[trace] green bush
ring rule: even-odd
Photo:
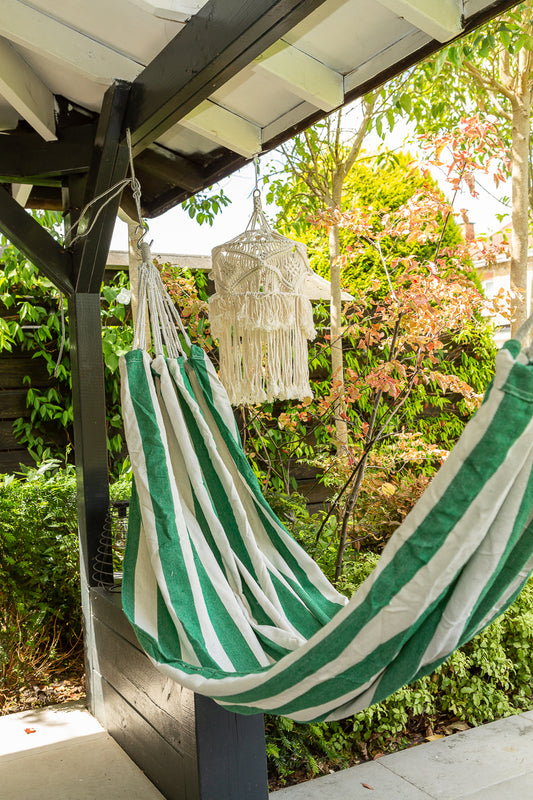
[[[56,651],[67,652],[74,647],[80,638],[81,624],[77,531],[75,475],[72,467],[57,471],[57,462],[50,461],[22,476],[6,475],[0,480],[0,669],[4,679],[8,670],[12,682],[46,650],[53,661]]]
[[[0,678],[3,686],[13,686],[38,672],[65,662],[81,650],[82,621],[80,592],[75,470],[71,465],[59,470],[57,460],[50,459],[34,469],[27,469],[24,474],[2,476],[0,480]],[[130,492],[130,475],[126,469],[120,480],[113,485],[111,492],[113,499],[128,497]]]

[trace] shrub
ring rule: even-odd
[[[3,679],[13,683],[46,653],[52,661],[59,652],[65,653],[75,647],[80,638],[81,626],[75,478],[73,467],[57,471],[57,461],[51,460],[21,476],[5,475],[0,481],[0,669]]]
[[[57,459],[49,459],[36,468],[26,470],[24,474],[2,476],[0,480],[0,682],[6,688],[69,663],[81,650],[82,625],[80,592],[75,469],[69,465],[60,470]],[[129,496],[131,485],[130,473],[126,468],[111,490],[112,499],[121,499]]]

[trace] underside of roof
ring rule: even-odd
[[[1,0],[0,33],[0,179],[20,205],[31,208],[62,209],[62,188],[67,178],[86,175],[99,144],[95,136],[107,89],[119,80],[127,103],[120,136],[131,130],[136,172],[142,186],[144,216],[154,217],[241,167],[255,155],[267,151],[330,112],[354,99],[516,2],[479,0],[207,0],[54,0]],[[132,195],[124,191],[122,207],[134,217]]]

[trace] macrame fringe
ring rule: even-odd
[[[220,359],[220,377],[228,393],[232,405],[266,402],[274,399],[293,400],[313,396],[309,381],[307,340],[315,338],[316,333],[314,328],[311,303],[306,298],[296,294],[282,293],[249,293],[222,296],[216,295],[210,299],[210,317],[212,334],[219,339]]]

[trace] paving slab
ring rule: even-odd
[[[82,702],[77,701],[69,703],[21,712],[0,717],[0,756],[29,750],[78,737],[100,733],[104,730],[93,716],[87,712]]]
[[[164,800],[164,798],[118,745],[89,713],[81,707],[75,705],[70,707],[60,706],[0,717],[0,797],[4,800],[92,800],[103,797],[113,800]]]
[[[475,728],[429,743],[387,756],[380,762],[388,769],[419,787],[436,800],[460,800],[499,784],[504,784],[529,772],[533,772],[533,719],[524,715],[517,715]],[[508,800],[525,800],[530,796],[517,794],[511,796],[502,794]]]
[[[317,779],[282,789],[270,794],[270,798],[277,800],[432,800],[431,796],[408,781],[389,771],[381,764],[383,758],[378,761],[365,763],[358,766],[349,768]]]
[[[466,796],[468,800],[531,800],[533,797],[533,772],[487,787]]]
[[[533,796],[533,711],[521,714],[401,751],[355,767],[272,793],[270,797],[274,800],[530,800]]]

